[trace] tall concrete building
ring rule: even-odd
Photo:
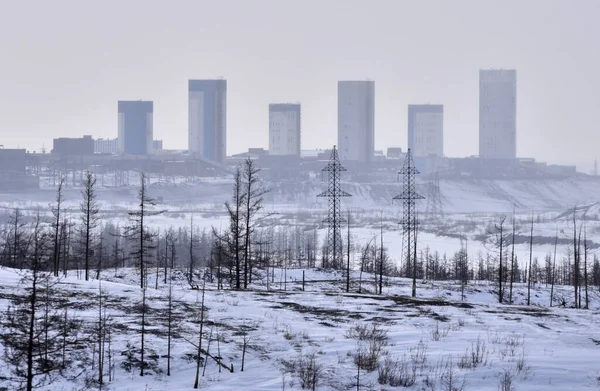
[[[188,139],[188,148],[190,152],[198,155],[206,159],[220,163],[224,163],[226,156],[226,101],[227,84],[226,80],[189,80],[188,87],[189,104]]]
[[[274,155],[295,155],[300,156],[301,134],[301,108],[300,104],[269,104],[269,154]]]
[[[355,161],[361,163],[369,163],[373,160],[374,152],[374,94],[375,86],[374,81],[338,81],[338,152],[341,161]]]
[[[143,155],[151,154],[153,149],[153,101],[118,101],[118,154]]]
[[[479,154],[482,159],[516,159],[516,70],[480,70],[479,77]]]
[[[443,156],[443,105],[425,105],[408,105],[408,146],[415,157]]]

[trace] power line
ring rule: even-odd
[[[393,200],[402,200],[403,204],[403,218],[401,222],[403,229],[403,238],[405,238],[407,277],[413,277],[413,286],[412,297],[416,296],[416,271],[417,255],[416,240],[418,220],[416,214],[416,200],[425,198],[415,191],[415,175],[420,173],[414,165],[410,147],[406,155],[402,169],[397,173],[403,176],[403,188],[402,193],[394,197]]]
[[[317,195],[317,197],[326,197],[328,200],[328,217],[322,221],[328,224],[327,242],[328,254],[332,262],[328,265],[328,257],[324,257],[324,268],[331,267],[337,269],[342,268],[342,256],[343,258],[341,231],[341,223],[346,221],[341,212],[341,197],[348,197],[352,195],[340,189],[341,172],[347,171],[345,167],[341,165],[335,144],[331,153],[329,162],[326,167],[321,171],[328,172],[328,183],[329,185],[327,190]]]

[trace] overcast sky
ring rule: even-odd
[[[245,151],[249,146],[268,148],[268,104],[275,102],[300,102],[302,106],[302,149],[327,148],[337,141],[337,80],[375,80],[375,149],[391,146],[407,147],[407,104],[430,103],[444,104],[444,150],[447,157],[478,154],[478,70],[482,68],[513,68],[517,70],[517,155],[550,162],[578,164],[581,170],[590,171],[600,146],[600,22],[600,0],[459,1],[343,0],[188,0],[18,1],[0,0],[0,141],[6,148],[17,147],[40,150],[43,144],[50,150],[53,137],[75,137],[84,134],[107,138],[117,137],[117,100],[154,100],[154,137],[164,139],[165,148],[187,149],[187,80],[224,77],[228,82],[228,154]]]

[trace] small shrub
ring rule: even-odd
[[[439,324],[437,321],[436,324],[434,328],[431,331],[432,340],[435,341],[440,341],[441,339],[441,334],[439,328]]]
[[[514,377],[513,373],[508,370],[505,369],[500,376],[500,381],[498,387],[498,391],[516,391],[516,389],[514,385]]]
[[[449,360],[446,364],[440,376],[440,383],[442,391],[464,391],[466,384],[465,378],[460,379],[454,368],[452,361],[453,360]]]
[[[414,367],[422,369],[424,368],[427,361],[427,345],[421,340],[418,344],[413,347],[409,349],[410,353],[411,362]]]
[[[404,356],[402,360],[395,360],[388,356],[385,359],[378,367],[378,382],[383,385],[386,384],[395,387],[412,387],[416,381],[416,373],[417,369],[415,365],[411,365]]]
[[[284,330],[283,335],[286,340],[290,340],[294,338],[295,335],[293,333],[290,326],[286,326]]]
[[[300,382],[301,388],[304,389],[316,390],[324,372],[324,368],[321,364],[317,362],[316,355],[315,353],[310,353],[309,355],[299,356],[296,362],[297,371]]]
[[[383,341],[387,341],[388,337],[387,334],[387,330],[381,328],[378,324],[374,323],[370,325],[357,323],[352,327],[346,331],[345,336],[346,338],[361,341],[379,340]]]
[[[285,374],[290,374],[297,377],[300,382],[301,389],[307,389],[314,390],[318,389],[318,385],[321,383],[325,370],[322,364],[318,362],[316,353],[313,352],[308,354],[300,354],[293,360],[287,360],[283,359],[279,361],[281,366],[280,369],[285,380]]]
[[[464,355],[463,355],[458,363],[458,367],[462,369],[472,369],[477,367],[481,364],[485,365],[487,362],[488,353],[487,352],[487,348],[485,342],[478,337],[477,341],[471,345],[471,348],[466,350]]]
[[[500,344],[503,340],[502,334],[500,332],[496,331],[497,332],[488,332],[488,342],[492,344]]]
[[[356,324],[345,332],[345,338],[357,340],[356,350],[353,354],[355,364],[359,369],[371,372],[377,369],[379,360],[384,348],[388,343],[387,329],[381,328],[378,324],[374,323],[370,325],[366,324]]]

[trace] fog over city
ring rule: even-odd
[[[444,104],[445,155],[454,157],[478,154],[478,69],[500,68],[517,69],[517,155],[559,164],[576,164],[581,171],[591,171],[598,138],[596,111],[600,81],[600,54],[596,40],[600,30],[596,20],[600,12],[598,1],[406,1],[249,1],[104,1],[93,4],[61,0],[51,2],[16,2],[4,5],[0,17],[0,87],[0,127],[5,148],[50,149],[53,137],[77,137],[84,134],[107,138],[116,136],[116,100],[154,100],[154,126],[156,138],[163,139],[167,149],[187,148],[187,79],[223,78],[228,80],[227,154],[243,152],[249,147],[268,147],[268,104],[274,102],[300,102],[302,106],[302,149],[326,148],[337,140],[336,86],[337,80],[375,80],[375,148],[406,147],[407,104],[420,103]]]
[[[1,1],[0,7],[0,391],[171,391],[204,389],[214,391],[558,391],[600,390],[600,176],[598,171],[600,63],[600,1],[592,0],[361,0],[120,0]]]

